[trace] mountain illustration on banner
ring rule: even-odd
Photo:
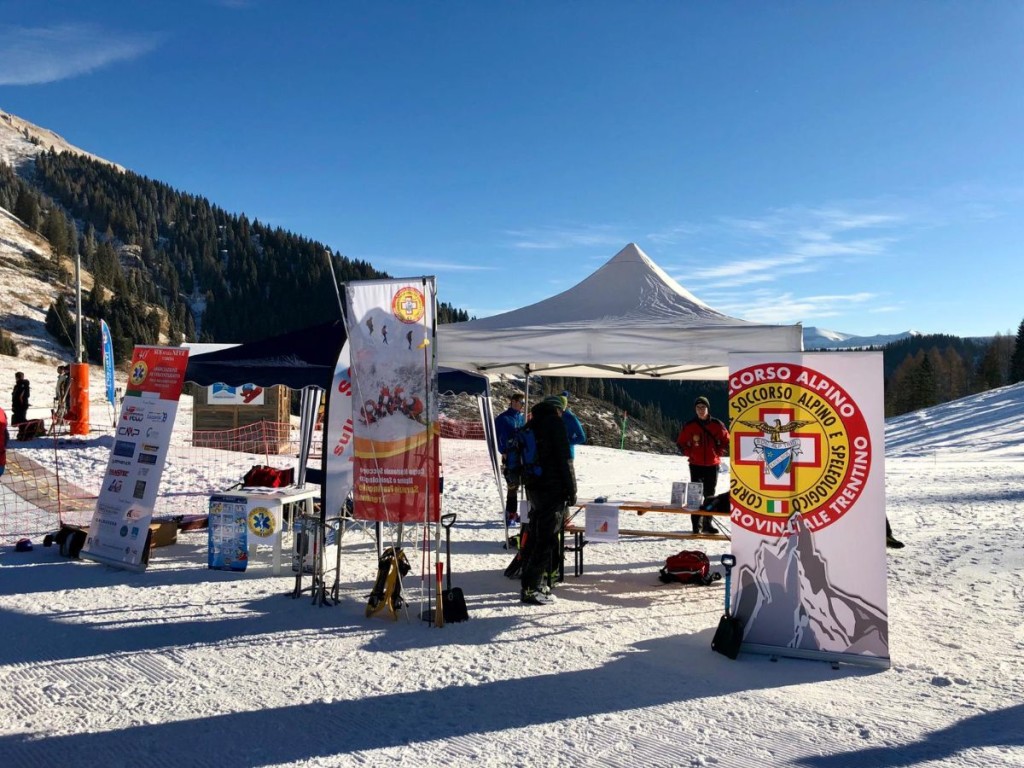
[[[813,650],[888,656],[889,642],[886,610],[837,585],[830,575],[828,562],[815,545],[814,536],[798,514],[791,518],[793,535],[763,540],[751,565],[742,565],[734,578],[737,590],[735,614],[745,623],[744,643],[775,642],[770,638],[789,637],[787,647]],[[775,610],[768,610],[769,605],[776,606]],[[785,603],[786,610],[777,608]]]
[[[597,531],[601,533],[605,533],[609,532],[609,522],[606,520],[601,522],[599,526],[597,527]]]

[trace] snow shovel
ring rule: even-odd
[[[730,614],[731,582],[731,571],[736,562],[735,556],[731,554],[724,554],[720,560],[725,568],[725,613],[721,618],[711,644],[712,649],[732,659],[737,659],[743,637],[743,629],[742,622]]]
[[[451,528],[457,516],[453,513],[441,516],[441,524],[445,528],[446,542],[447,577],[446,588],[442,594],[443,617],[446,623],[455,623],[465,621],[469,618],[464,595],[461,588],[452,588],[451,581],[451,570],[450,536]]]

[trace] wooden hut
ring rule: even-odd
[[[251,402],[244,402],[246,395],[252,394],[253,389],[237,388],[239,395],[233,398],[224,396],[223,385],[205,386],[193,385],[195,389],[193,401],[193,445],[252,453],[283,454],[295,452],[291,439],[290,416],[290,389],[282,384],[264,389],[257,387],[259,397],[253,397]]]

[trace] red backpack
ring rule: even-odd
[[[294,468],[280,469],[264,465],[255,465],[246,473],[241,484],[246,487],[267,487],[274,488],[292,485],[294,481]]]
[[[665,583],[695,583],[703,585],[707,585],[720,578],[720,574],[710,572],[710,560],[703,552],[694,550],[684,550],[667,558],[664,566],[659,570],[659,579]]]

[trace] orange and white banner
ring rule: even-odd
[[[188,349],[138,346],[135,350],[110,456],[85,544],[81,557],[132,570],[144,571],[143,556],[159,485],[167,455],[188,359]]]
[[[732,611],[744,624],[743,649],[797,657],[834,659],[889,666],[885,533],[884,416],[882,354],[875,352],[730,355],[729,406],[731,441],[730,492],[733,554],[737,557]]]
[[[390,522],[436,522],[439,517],[439,431],[437,417],[437,379],[434,334],[436,291],[433,277],[414,279],[352,282],[347,287],[348,325],[353,419],[355,516],[361,519]]]

